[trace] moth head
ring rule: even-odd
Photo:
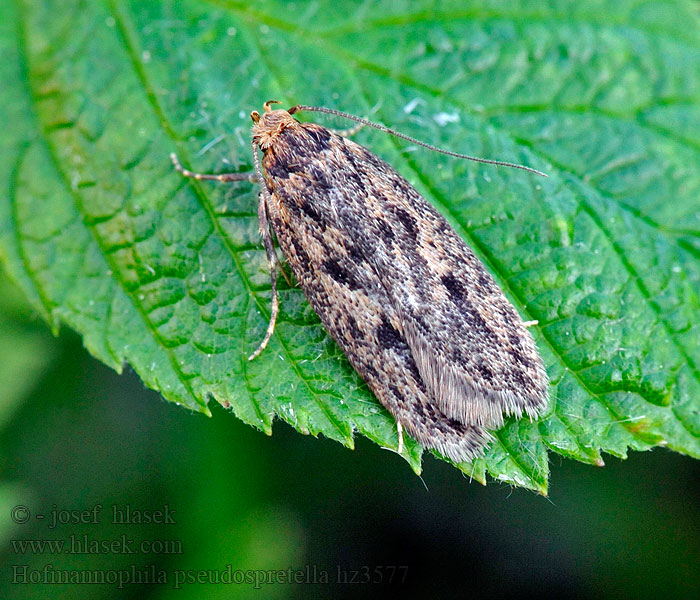
[[[269,105],[281,102],[275,100],[271,100],[264,103],[264,111],[262,115],[257,111],[253,111],[250,116],[253,121],[253,140],[263,151],[271,146],[275,137],[281,133],[287,127],[293,126],[298,123],[287,110],[272,110]]]

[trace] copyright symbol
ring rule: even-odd
[[[11,520],[18,524],[23,524],[29,521],[31,515],[30,511],[27,506],[22,505],[18,505],[13,507],[11,511]]]

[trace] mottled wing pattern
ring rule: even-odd
[[[371,248],[369,255],[399,316],[403,334],[411,349],[421,376],[444,413],[460,421],[497,429],[503,425],[503,414],[520,416],[524,413],[533,418],[547,405],[548,379],[534,342],[517,312],[479,260],[444,218],[394,169],[366,149],[349,140],[335,137],[332,146],[339,147],[357,175],[358,187],[366,191],[363,197],[354,189],[345,187],[338,203],[340,219],[344,226],[362,240],[362,247]]]
[[[475,457],[489,438],[485,428],[502,425],[503,413],[536,415],[546,402],[547,378],[533,342],[522,321],[480,262],[443,218],[399,174],[372,153],[316,124],[302,124],[281,131],[264,153],[263,164],[271,198],[269,214],[278,242],[304,291],[320,319],[378,398],[417,441],[458,462]]]

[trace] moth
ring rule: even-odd
[[[367,149],[340,134],[314,123],[300,122],[292,115],[305,110],[342,116],[451,156],[541,173],[528,167],[445,151],[375,123],[334,109],[296,105],[288,110],[273,110],[267,101],[262,114],[251,112],[254,177],[261,185],[258,210],[260,230],[271,273],[272,300],[270,321],[264,338],[251,360],[264,349],[273,332],[279,306],[276,290],[277,257],[273,242],[273,234],[300,286],[324,326],[381,403],[396,419],[399,453],[403,451],[403,429],[419,443],[458,463],[480,455],[506,416],[538,418],[548,404],[548,376],[526,325],[478,258],[443,217],[397,171]],[[187,177],[225,181],[250,179],[249,173],[199,174],[184,169],[173,154],[174,167]]]

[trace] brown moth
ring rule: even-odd
[[[251,359],[262,351],[273,333],[278,308],[276,289],[276,257],[271,232],[320,320],[382,404],[396,418],[399,453],[403,448],[403,429],[423,445],[459,463],[480,455],[491,438],[488,430],[502,427],[505,415],[538,417],[548,404],[548,377],[527,326],[474,253],[441,215],[391,166],[362,146],[318,124],[298,122],[292,115],[303,110],[343,116],[449,155],[541,173],[527,167],[444,151],[364,119],[322,107],[296,106],[288,110],[272,110],[266,101],[263,114],[252,112],[255,178],[262,186],[258,212],[261,233],[271,270],[272,308],[267,334]],[[251,175],[238,173],[215,175],[196,174],[182,168],[173,154],[174,165],[184,176],[222,181],[247,180]],[[261,166],[258,149],[264,153]]]

